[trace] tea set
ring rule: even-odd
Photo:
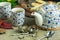
[[[19,26],[23,24],[24,21],[24,18],[25,18],[25,10],[23,8],[13,8],[13,9],[11,9],[11,3],[8,2],[0,2],[0,14],[1,16],[0,17],[1,19],[7,19],[7,18],[11,18],[12,21],[12,23],[16,22],[17,25],[19,25]],[[19,12],[18,12],[19,11]],[[11,17],[12,17],[12,18]]]
[[[29,27],[21,26],[24,24],[25,18],[25,10],[22,8],[12,8],[11,10],[11,3],[7,2],[0,2],[0,19],[2,19],[6,20],[11,19],[8,21],[11,21],[10,25],[11,23],[13,26],[17,26],[18,27],[18,31],[22,32],[20,31],[25,32],[26,32],[28,29],[27,28]],[[30,27],[29,30],[30,32]],[[26,31],[25,31],[25,30],[26,30]]]
[[[31,13],[31,16],[34,16],[35,18],[36,25],[43,28],[56,28],[60,26],[60,10],[57,8],[59,7],[53,4],[45,4],[41,6],[37,12],[36,11]],[[11,3],[7,2],[0,2],[0,19],[7,19],[11,18],[12,23],[11,21],[11,23],[16,26],[18,26],[18,30],[21,32],[22,31],[23,32],[27,32],[28,31],[29,33],[33,33],[38,29],[35,29],[35,28],[31,26],[27,27],[23,26],[25,27],[21,26],[24,24],[25,18],[25,10],[22,8],[12,8],[11,10]],[[46,36],[49,36],[53,34],[54,34],[54,30],[52,34],[52,31],[50,31],[46,34],[49,34]],[[28,21],[28,20],[27,19],[27,21]]]
[[[37,26],[44,28],[55,28],[60,26],[60,11],[59,11],[57,6],[52,4],[46,4],[42,5],[42,7],[36,12],[32,12],[31,15],[35,17],[35,21]],[[4,19],[11,18],[12,22],[12,24],[16,25],[17,26],[19,27],[17,28],[21,28],[24,23],[25,15],[25,10],[22,8],[12,8],[11,10],[11,3],[7,2],[0,2],[0,19]]]

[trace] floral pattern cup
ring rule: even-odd
[[[24,22],[25,14],[25,10],[22,8],[13,8],[12,11],[13,14],[12,15],[13,24],[15,24],[17,26],[22,26]]]
[[[1,14],[0,18],[2,18],[2,17],[6,19],[6,18],[10,18],[11,14],[11,3],[7,2],[0,2],[0,16]]]

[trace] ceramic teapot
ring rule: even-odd
[[[60,26],[60,13],[57,11],[49,11],[51,12],[46,12],[48,13],[44,14],[44,16],[43,16],[37,12],[32,13],[31,15],[35,17],[35,21],[38,26],[46,28],[55,28]]]
[[[52,4],[46,5],[48,4],[46,4],[41,7],[43,8],[39,8],[41,9],[37,12],[32,13],[32,14],[30,15],[35,16],[35,20],[37,25],[41,27],[48,28],[55,28],[60,26],[60,13],[57,6]]]

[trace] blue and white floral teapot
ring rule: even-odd
[[[31,14],[31,15],[35,16],[36,24],[41,27],[48,28],[55,28],[60,26],[60,11],[59,11],[57,6],[53,4],[52,3],[51,1],[50,4],[46,4],[42,6],[38,12],[35,12]]]

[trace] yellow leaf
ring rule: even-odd
[[[12,0],[7,0],[9,2]]]

